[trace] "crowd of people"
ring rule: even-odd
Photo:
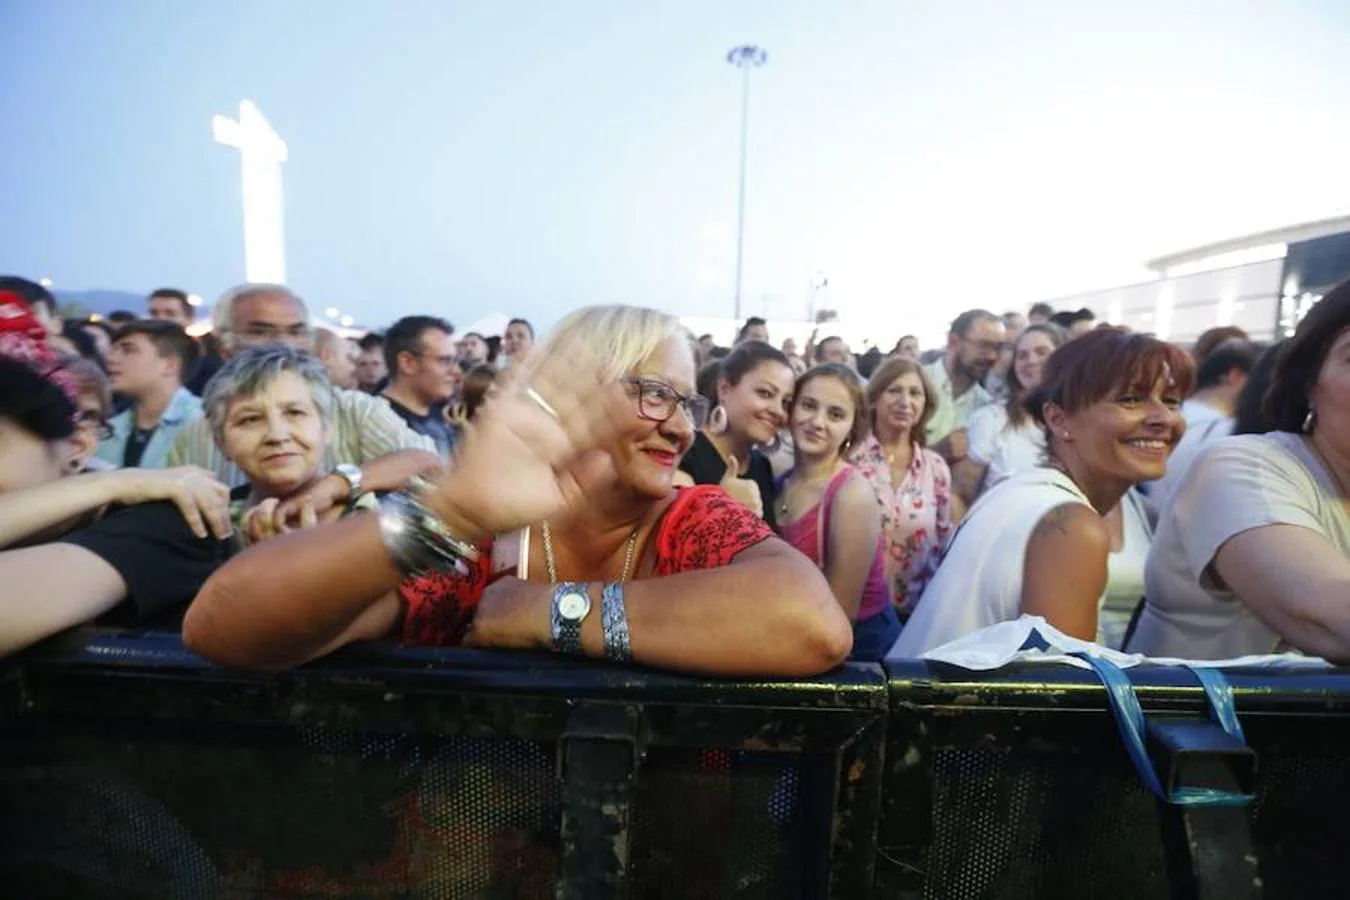
[[[305,300],[283,285],[243,284],[217,299],[206,338],[187,334],[195,310],[182,290],[155,290],[142,313],[62,321],[53,295],[35,281],[6,275],[0,294],[0,654],[86,622],[131,623],[177,629],[195,652],[226,665],[273,670],[303,663],[358,640],[550,650],[685,671],[742,676],[809,676],[850,660],[915,657],[996,623],[1034,614],[1071,637],[1154,656],[1218,659],[1287,650],[1350,661],[1350,619],[1340,602],[1350,571],[1350,281],[1325,295],[1285,341],[1263,348],[1236,327],[1213,328],[1188,348],[1040,304],[1025,313],[971,309],[954,318],[945,346],[924,352],[913,335],[857,356],[833,334],[774,344],[763,319],[749,319],[728,346],[688,332],[673,315],[633,306],[593,306],[570,313],[539,343],[529,321],[514,318],[501,335],[461,334],[443,317],[412,315],[356,340],[314,325]]]

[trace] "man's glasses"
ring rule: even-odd
[[[650,379],[630,378],[626,382],[636,390],[638,397],[639,414],[642,418],[659,423],[664,423],[674,416],[677,409],[682,409],[696,429],[702,427],[708,415],[709,405],[707,398],[697,394],[691,395],[682,394],[666,383]]]

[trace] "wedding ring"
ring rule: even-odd
[[[556,420],[560,418],[557,412],[534,388],[526,386],[525,391],[527,396],[552,418]]]

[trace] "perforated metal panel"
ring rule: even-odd
[[[475,900],[482,898],[552,898],[558,870],[558,791],[551,747],[524,741],[459,738],[427,739],[308,730],[304,733],[217,733],[197,742],[164,739],[106,740],[83,733],[7,742],[0,771],[0,829],[8,843],[0,865],[6,895],[29,897],[406,897]]]
[[[1166,895],[1166,875],[1156,805],[1123,758],[1123,752],[1107,743],[1100,754],[1021,754],[998,749],[942,748],[935,755],[933,807],[934,831],[924,896],[936,900],[975,900],[979,898],[1118,897],[1124,900]]]
[[[727,897],[779,899],[813,896],[806,892],[812,852],[824,852],[827,847],[800,840],[813,812],[807,805],[815,800],[804,787],[814,780],[818,767],[814,760],[793,755],[715,750],[653,749],[645,762],[638,785],[633,838],[632,895],[643,900],[678,900]]]

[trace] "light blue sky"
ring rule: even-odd
[[[731,314],[739,78],[722,60],[733,43],[759,42],[771,55],[753,83],[746,277],[747,312],[800,316],[813,271],[829,274],[832,306],[895,328],[974,305],[1002,308],[1137,277],[1139,260],[1171,249],[1350,208],[1345,156],[1350,143],[1350,2],[1106,2],[1075,0],[840,0],[833,2],[674,0],[670,2],[391,0],[2,0],[0,102],[7,128],[0,144],[0,269],[54,279],[59,287],[142,289],[172,283],[210,297],[243,276],[238,154],[211,141],[210,118],[252,98],[291,147],[285,174],[289,280],[319,308],[335,305],[374,325],[413,311],[434,311],[462,324],[494,309],[548,323],[578,303],[627,300],[696,315]]]

